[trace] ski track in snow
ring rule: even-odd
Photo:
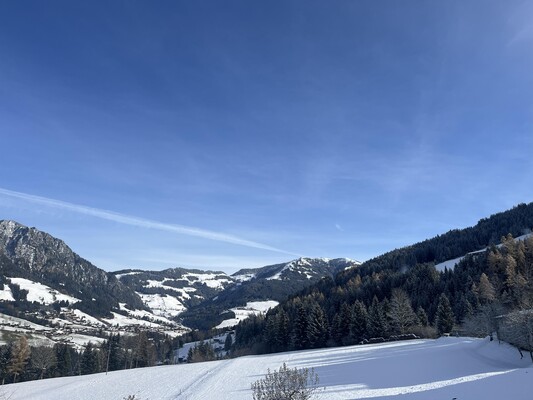
[[[459,400],[496,399],[530,400],[533,389],[533,367],[528,357],[521,359],[515,348],[486,339],[456,338],[443,338],[436,340],[418,340],[359,346],[333,348],[245,357],[221,361],[137,369],[76,377],[59,378],[8,385],[0,388],[12,400],[93,400],[120,400],[129,395],[134,395],[141,400],[249,400],[252,396],[250,388],[251,383],[263,377],[268,370],[276,370],[285,362],[289,368],[314,368],[320,379],[320,392],[316,398],[322,400],[378,399],[418,400],[427,399]]]

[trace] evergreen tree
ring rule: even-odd
[[[452,331],[454,324],[454,315],[448,298],[443,292],[439,299],[436,316],[436,327],[439,334],[448,333]]]
[[[12,346],[0,346],[0,381],[2,386],[9,377],[9,376],[8,366],[11,355]]]
[[[206,342],[202,341],[189,349],[187,361],[190,363],[210,361],[215,360],[216,358],[215,352],[212,346]]]
[[[85,375],[86,374],[90,374],[98,372],[98,356],[97,352],[92,343],[93,342],[88,342],[82,354],[80,362],[80,370],[81,374]]]
[[[308,348],[307,332],[308,328],[308,324],[307,313],[304,307],[301,303],[297,304],[296,316],[292,333],[292,345],[293,349],[298,350]]]
[[[346,303],[342,303],[339,314],[340,318],[338,328],[339,330],[338,335],[340,338],[340,344],[345,345],[352,344],[350,334],[350,329],[352,322],[352,308]]]
[[[327,341],[328,327],[327,319],[325,317],[324,312],[320,306],[315,302],[311,307],[308,319],[307,340],[309,348],[317,348],[324,347]]]
[[[386,336],[387,332],[387,324],[386,317],[382,308],[382,306],[375,295],[369,308],[368,317],[368,334],[370,338],[377,337],[382,337]]]
[[[395,334],[403,334],[407,332],[408,328],[416,324],[417,320],[416,316],[412,308],[410,299],[406,292],[400,289],[393,289],[390,304],[390,310],[388,314]]]
[[[419,325],[425,327],[429,325],[429,323],[427,315],[424,309],[420,306],[418,308],[416,313]]]
[[[474,310],[471,304],[462,292],[459,296],[459,300],[455,302],[454,313],[457,320],[461,322],[469,318],[474,314]]]
[[[233,342],[233,338],[232,340],[233,335],[230,333],[229,332],[226,336],[224,346],[224,350],[227,352],[229,352],[231,349]]]
[[[69,346],[65,344],[61,344],[57,343],[54,347],[57,362],[56,363],[56,371],[59,376],[67,376],[72,375],[72,354],[71,354],[74,350]]]
[[[365,306],[363,302],[356,300],[352,308],[352,319],[350,327],[350,335],[353,343],[358,343],[366,338],[367,332],[368,314]]]
[[[333,340],[336,345],[342,345],[342,335],[341,322],[341,318],[339,313],[336,313],[333,318],[330,328],[330,336]]]
[[[290,339],[289,318],[286,312],[282,309],[276,314],[275,325],[275,333],[274,331],[275,339],[274,343],[277,349],[282,350],[286,350],[290,343]]]
[[[146,331],[142,331],[137,335],[134,351],[135,363],[135,367],[145,367],[154,365],[155,352],[152,344],[149,340]]]
[[[124,353],[121,347],[120,342],[121,338],[119,333],[115,335],[111,334],[106,342],[102,342],[101,351],[106,357],[105,366],[105,371],[113,371],[122,369],[124,366]]]

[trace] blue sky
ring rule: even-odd
[[[108,271],[128,267],[156,269],[178,266],[213,268],[232,272],[241,267],[256,267],[289,260],[297,256],[346,257],[363,260],[453,229],[474,225],[479,219],[533,199],[533,3],[525,1],[327,1],[242,1],[1,2],[0,16],[0,219],[13,219],[60,237],[82,256]]]

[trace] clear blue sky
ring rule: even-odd
[[[3,1],[0,6],[0,219],[12,219],[46,231],[66,241],[79,254],[106,270],[133,267],[156,269],[177,266],[214,268],[232,272],[241,267],[256,267],[289,260],[299,255],[364,259],[453,229],[472,225],[482,218],[533,198],[533,3],[526,1],[170,1],[131,1]]]

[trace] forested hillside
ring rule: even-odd
[[[487,334],[500,327],[502,336],[509,332],[496,323],[493,317],[512,314],[517,310],[528,308],[532,298],[533,272],[533,238],[527,237],[517,242],[512,238],[528,233],[533,225],[533,203],[524,204],[482,220],[474,227],[453,231],[402,249],[397,249],[363,263],[360,267],[341,272],[333,279],[325,279],[281,304],[264,318],[258,317],[240,323],[236,333],[236,347],[243,352],[268,352],[341,345],[403,337],[407,334],[429,337],[459,329],[470,329],[479,334]],[[466,256],[455,268],[437,272],[435,263],[458,257],[484,248],[488,250]],[[517,338],[509,337],[509,341],[516,342]],[[529,344],[520,344],[525,349]]]

